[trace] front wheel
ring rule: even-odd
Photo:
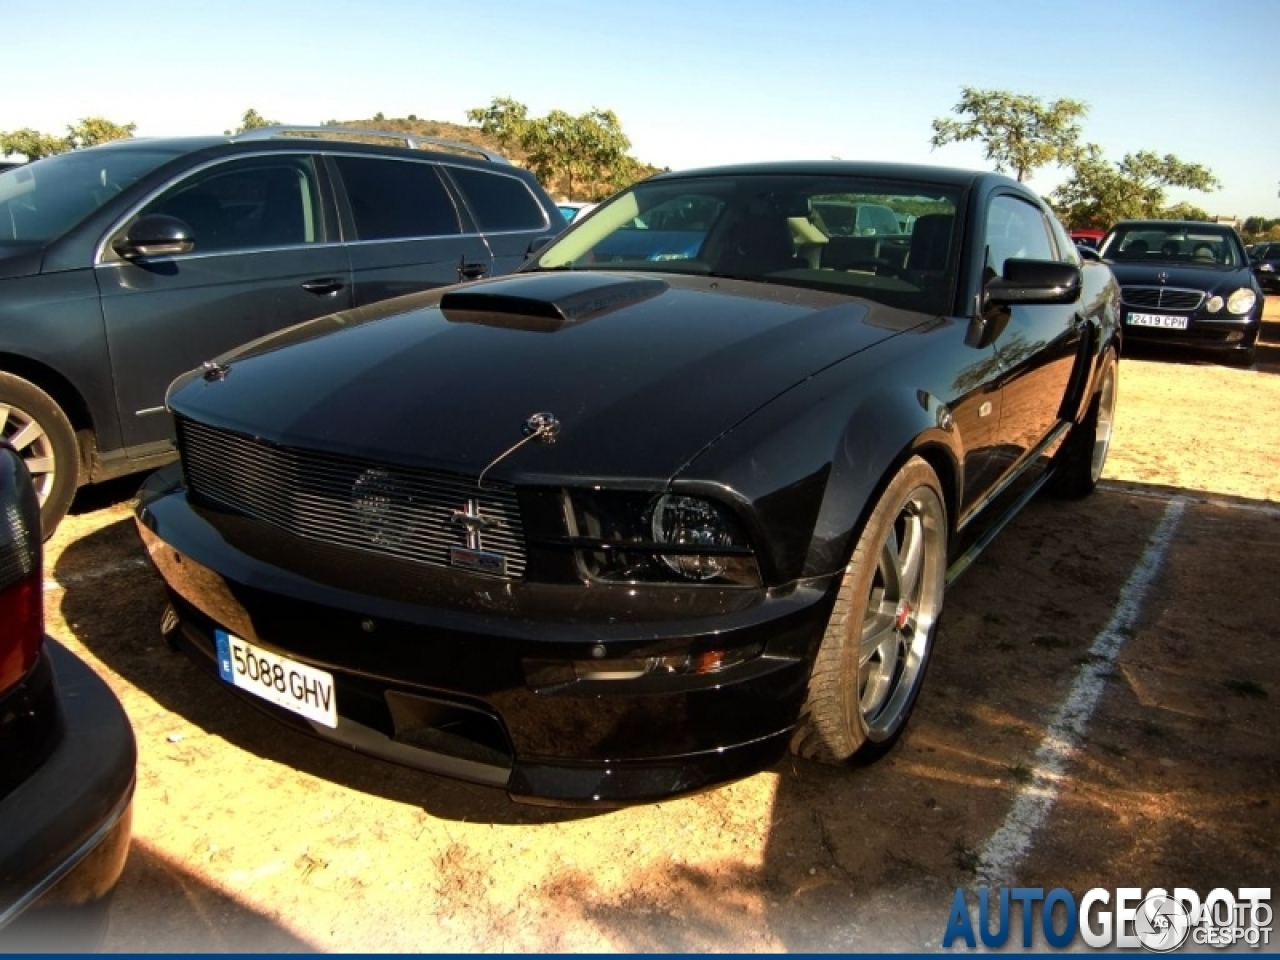
[[[1113,352],[1109,351],[1104,356],[1100,375],[1084,419],[1073,427],[1059,454],[1059,459],[1051,485],[1051,491],[1061,497],[1076,499],[1086,497],[1094,491],[1101,476],[1108,453],[1113,431],[1118,389],[1118,362]]]
[[[0,438],[15,449],[27,467],[40,503],[42,532],[46,539],[51,536],[69,508],[79,481],[79,456],[74,432],[64,413],[54,400],[33,384],[11,374],[0,372]]]
[[[886,753],[902,733],[923,681],[942,607],[947,563],[947,515],[941,487],[933,469],[922,458],[914,457],[892,478],[859,536],[816,659],[805,705],[791,744],[793,752],[810,759],[836,764],[849,760],[870,761]]]

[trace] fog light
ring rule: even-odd
[[[574,673],[578,679],[605,680],[609,681],[632,680],[651,675],[703,675],[718,672],[756,657],[762,650],[760,643],[727,650],[709,649],[693,653],[641,658],[621,658],[574,662]]]

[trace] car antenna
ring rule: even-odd
[[[490,469],[524,445],[535,440],[547,444],[555,444],[560,432],[560,421],[550,412],[539,412],[530,416],[522,426],[523,437],[518,441],[491,461],[481,472],[477,480],[477,489],[483,489],[483,479]]]

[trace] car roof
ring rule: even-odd
[[[1111,232],[1121,227],[1154,230],[1167,230],[1171,228],[1189,230],[1200,230],[1208,228],[1212,228],[1223,231],[1235,232],[1230,224],[1205,221],[1156,219],[1146,219],[1144,220],[1125,220],[1119,221],[1112,226]]]
[[[1017,185],[1017,180],[996,173],[926,165],[873,162],[827,161],[801,162],[785,161],[727,165],[668,172],[655,175],[649,182],[703,177],[767,175],[784,176],[854,176],[871,179],[901,180],[918,181],[966,188],[979,179],[989,178]]]
[[[477,155],[454,151],[448,141],[432,141],[428,138],[417,138],[430,146],[408,146],[392,142],[378,143],[349,139],[353,136],[385,136],[390,140],[399,137],[399,133],[336,128],[333,136],[295,134],[273,135],[248,134],[213,136],[146,137],[115,140],[84,149],[98,151],[160,151],[178,156],[238,144],[252,144],[254,149],[287,151],[299,149],[299,142],[306,144],[308,149],[323,149],[418,158],[447,159],[486,169],[501,166],[504,172],[525,174],[524,170],[495,154],[478,155],[486,151],[476,147]],[[467,150],[469,145],[458,143],[456,149]],[[489,155],[501,162],[490,161]]]

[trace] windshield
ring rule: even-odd
[[[959,200],[957,189],[935,185],[835,176],[743,175],[664,179],[637,184],[600,207],[590,219],[577,224],[542,251],[533,268],[545,270],[585,270],[608,269],[686,273],[789,285],[860,296],[898,307],[934,313],[945,312],[953,291],[958,251],[953,235]]]
[[[1244,259],[1239,242],[1231,230],[1210,224],[1192,225],[1171,222],[1166,225],[1157,222],[1117,226],[1104,242],[1100,252],[1104,258],[1119,263],[1133,262],[1186,264],[1211,267],[1220,266],[1237,267],[1243,265]]]
[[[120,191],[174,156],[173,152],[144,150],[90,150],[65,153],[0,172],[0,245],[44,245],[60,237]]]

